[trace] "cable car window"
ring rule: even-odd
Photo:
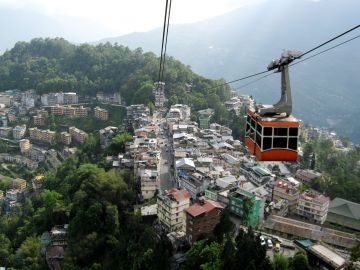
[[[297,138],[289,138],[289,149],[296,150],[297,150]]]
[[[257,132],[256,134],[256,143],[259,147],[261,150],[261,144],[262,140],[261,139],[261,134],[260,136]]]
[[[274,128],[274,136],[287,136],[288,134],[288,128]]]
[[[247,123],[250,123],[251,119],[249,115],[247,115]]]
[[[248,122],[246,126],[246,131],[249,131],[250,129],[250,124]]]
[[[272,136],[272,128],[270,127],[264,127],[264,133],[262,133],[266,136]]]
[[[258,133],[262,134],[262,126],[258,123],[257,122],[256,128],[257,132],[260,132]]]
[[[273,141],[273,148],[287,148],[287,138],[275,137]]]
[[[255,122],[252,118],[251,121],[251,127],[255,128]]]
[[[298,128],[289,128],[289,136],[298,136]]]
[[[272,138],[270,137],[264,137],[263,140],[263,150],[267,150],[272,148]]]
[[[250,138],[255,141],[255,131],[252,129],[251,128],[250,134]]]

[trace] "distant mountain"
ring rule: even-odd
[[[93,21],[84,19],[80,19],[67,16],[46,16],[35,11],[31,10],[13,10],[0,7],[0,54],[6,50],[10,50],[18,41],[29,41],[33,38],[42,37],[63,37],[69,40],[77,42],[83,42],[96,39],[94,38],[103,36],[110,33],[106,28]],[[84,31],[84,29],[91,29],[91,31]]]
[[[218,17],[198,23],[182,25],[170,25],[167,53],[192,67],[194,71],[210,78],[224,78],[228,80],[239,78],[243,76],[265,70],[271,60],[280,56],[283,49],[293,49],[305,51],[354,26],[359,24],[360,0],[326,0],[316,1],[294,0],[269,0],[260,4],[248,6]],[[360,143],[360,122],[356,119],[360,110],[360,81],[358,77],[360,60],[360,37],[359,39],[295,66],[290,71],[294,103],[294,114],[305,121],[324,127],[329,127],[337,131],[340,135],[348,137],[355,142]],[[239,88],[251,80],[231,85],[242,93],[252,94],[259,102],[270,104],[277,101],[280,94],[280,75],[273,75],[248,86]],[[126,45],[132,48],[141,47],[146,51],[152,51],[156,53],[160,52],[161,28],[145,33],[135,33],[119,37],[101,40]],[[360,29],[334,42],[330,46],[360,34]]]

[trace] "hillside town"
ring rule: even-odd
[[[343,269],[349,259],[349,249],[357,244],[355,233],[360,231],[360,205],[342,198],[331,199],[326,195],[308,187],[310,182],[322,176],[320,172],[300,166],[299,162],[259,161],[249,153],[244,143],[233,137],[231,128],[212,122],[214,110],[209,108],[195,112],[186,104],[172,104],[169,109],[164,108],[164,83],[154,85],[153,93],[157,110],[152,113],[148,105],[138,104],[127,106],[124,122],[97,130],[101,149],[106,149],[111,143],[112,139],[126,130],[133,131],[132,141],[126,143],[124,152],[105,157],[107,163],[113,170],[129,170],[135,179],[139,205],[137,210],[142,217],[152,219],[159,233],[164,231],[173,245],[173,269],[178,269],[185,259],[184,250],[198,239],[211,236],[220,219],[221,213],[227,209],[237,231],[252,227],[258,234],[270,257],[279,252],[287,256],[293,256],[296,250],[305,250],[313,264],[322,265],[328,269]],[[0,153],[1,166],[6,170],[8,164],[16,164],[35,172],[40,165],[55,171],[64,159],[75,153],[76,147],[84,143],[88,136],[86,132],[75,126],[65,126],[59,131],[43,128],[49,118],[60,117],[83,119],[91,115],[99,121],[107,121],[112,112],[102,108],[101,104],[121,105],[121,96],[98,93],[96,97],[97,105],[92,109],[86,105],[92,101],[90,97],[80,97],[75,93],[48,93],[40,96],[31,90],[25,92],[9,91],[0,94],[0,139],[20,148],[9,153]],[[0,176],[0,180],[9,181],[9,188],[0,192],[3,213],[10,213],[14,206],[20,206],[23,199],[30,196],[36,196],[42,192],[43,174],[37,174],[29,181],[20,178],[12,179],[6,176]],[[41,239],[44,255],[50,269],[58,269],[64,257],[66,245],[67,224],[60,225],[43,234]],[[335,133],[301,124],[299,137],[304,141],[317,138],[328,138],[339,151],[349,151],[353,145],[344,145]],[[237,115],[254,105],[254,99],[250,96],[234,94],[232,98],[225,102],[226,109]],[[302,147],[299,139],[298,148],[301,157]],[[26,121],[31,124],[21,124]]]

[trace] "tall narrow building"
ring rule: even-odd
[[[157,107],[161,107],[164,105],[165,99],[165,83],[163,82],[156,82],[154,83],[153,92],[155,102],[155,106]]]

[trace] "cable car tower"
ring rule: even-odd
[[[259,161],[296,161],[298,155],[297,150],[299,121],[291,115],[292,109],[292,103],[289,73],[289,64],[296,59],[301,57],[303,53],[296,51],[284,51],[279,59],[273,60],[266,69],[271,70],[277,69],[277,72],[281,72],[281,98],[275,105],[259,105],[254,108],[250,107],[247,113],[247,118],[245,138],[245,143],[250,153],[256,156]]]

